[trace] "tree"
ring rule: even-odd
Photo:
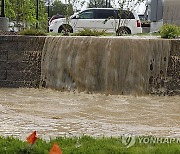
[[[45,2],[43,0],[39,0],[39,20],[38,21],[40,28],[45,29],[47,30],[48,24],[48,14],[46,10]]]
[[[6,0],[6,10],[5,8],[6,17],[8,17],[10,21],[14,21],[17,25],[23,25],[22,29],[23,28],[30,27],[35,27],[36,23],[39,23],[40,27],[45,28],[45,27],[47,24],[47,13],[45,12],[45,8],[44,1],[40,0],[39,1],[39,19],[37,22],[36,17],[36,0]]]
[[[60,1],[59,0],[55,0],[49,7],[49,13],[50,17],[57,14],[66,15],[67,13],[67,8],[69,10],[69,14],[72,15],[73,13],[73,8],[72,4],[68,3],[70,4],[64,4]],[[46,6],[46,11],[48,8],[48,6]]]
[[[34,22],[34,18],[33,18],[35,15],[35,7],[31,0],[6,0],[6,15],[10,20],[11,22],[12,20],[17,22],[18,24],[20,21],[25,22],[23,21],[28,20],[30,22]]]

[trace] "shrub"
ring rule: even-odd
[[[19,32],[21,33],[18,34],[23,35],[39,36],[46,36],[46,33],[43,31],[37,29],[33,29],[27,28],[29,29],[25,29]]]
[[[162,38],[166,38],[170,39],[177,38],[179,34],[179,28],[175,25],[170,24],[166,24],[162,26],[160,30],[161,39]]]
[[[74,34],[76,36],[100,36],[108,34],[106,33],[105,30],[100,31],[88,29],[84,29]]]

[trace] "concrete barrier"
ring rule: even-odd
[[[0,87],[40,87],[44,87],[62,90],[72,90],[76,89],[80,91],[97,92],[108,94],[133,94],[137,95],[154,94],[167,94],[169,95],[180,94],[180,40],[148,39],[140,39],[116,37],[40,37],[18,36],[0,36]]]
[[[39,85],[41,70],[40,72],[41,59],[41,55],[45,39],[45,37],[36,37],[16,36],[0,36],[0,87],[38,87]]]

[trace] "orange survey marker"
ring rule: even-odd
[[[37,138],[36,133],[36,131],[35,131],[27,137],[27,142],[31,143],[29,144],[34,144],[34,142],[35,142]]]
[[[50,154],[62,154],[62,152],[58,145],[59,144],[54,143],[54,144],[50,151]]]

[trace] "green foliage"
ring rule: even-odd
[[[40,30],[27,28],[28,29],[21,30],[19,34],[21,35],[25,35],[38,36],[46,36],[46,33],[44,31]]]
[[[170,24],[166,24],[162,26],[160,30],[160,34],[161,38],[165,38],[170,39],[177,38],[179,34],[179,32],[180,32],[178,27],[175,25]]]
[[[32,1],[28,0],[27,1],[23,0],[6,0],[6,7],[5,12],[6,10],[6,15],[10,20],[11,21],[17,21],[17,23],[21,21],[23,21],[27,19],[29,20],[34,20],[30,18],[35,14],[35,7],[33,7],[33,5]],[[31,22],[33,21],[29,21]]]
[[[50,17],[52,17],[54,15],[59,14],[64,15],[64,16],[68,14],[71,15],[73,14],[73,8],[72,4],[64,4],[60,1],[59,0],[55,0],[51,5],[49,8],[50,10],[49,9]],[[46,8],[47,10],[47,7]]]
[[[5,137],[0,137],[0,153],[3,154],[49,154],[49,152],[53,144],[56,142],[59,146],[63,152],[63,154],[72,154],[70,153],[77,154],[126,154],[159,154],[169,154],[180,153],[180,148],[179,143],[154,143],[150,144],[140,143],[138,142],[138,138],[136,138],[136,143],[132,147],[128,148],[124,145],[122,143],[121,137],[106,137],[96,138],[88,136],[84,136],[80,137],[75,137],[71,138],[65,137],[59,137],[48,142],[44,141],[45,140],[37,139],[37,140],[32,147],[25,141],[24,142],[18,139],[16,139],[11,137],[3,138]]]
[[[37,22],[39,27],[37,28],[45,30],[46,32],[48,25],[48,15],[46,11],[44,1],[43,0],[39,0],[39,18]],[[31,23],[30,27],[34,27],[34,23],[33,26]]]
[[[88,29],[87,30],[86,28],[74,34],[76,36],[99,36],[106,35],[106,33],[103,29],[103,31],[100,31]]]
[[[43,0],[39,0],[39,12],[38,16],[39,16],[38,22],[36,19],[36,0],[6,0],[6,4],[5,13],[7,17],[8,17],[10,21],[15,21],[17,27],[21,23],[22,27],[21,25],[20,29],[22,28],[31,27],[35,27],[36,25],[36,23],[38,23],[39,27],[42,28],[47,29],[47,25],[48,19],[47,14],[45,11],[45,5]]]

